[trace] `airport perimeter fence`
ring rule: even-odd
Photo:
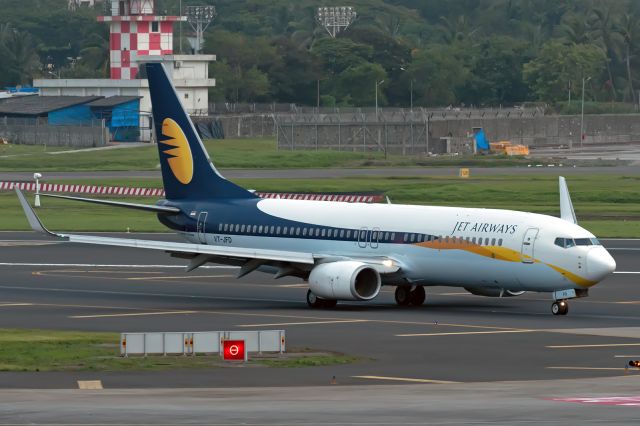
[[[469,154],[474,152],[473,130],[482,127],[490,141],[508,140],[516,144],[522,144],[531,148],[556,147],[574,148],[580,146],[633,143],[640,141],[640,114],[589,115],[584,117],[584,138],[581,138],[581,116],[551,116],[539,114],[536,110],[506,111],[477,116],[473,114],[453,115],[422,110],[411,113],[388,111],[376,113],[324,114],[281,114],[275,117],[278,148],[282,150],[319,150],[323,149],[358,152],[380,152],[404,155],[451,154]]]
[[[59,146],[66,146],[76,148],[84,148],[105,146],[110,139],[109,130],[105,125],[104,120],[95,120],[85,125],[52,125],[37,119],[31,119],[4,117],[0,117],[0,137],[13,144]]]

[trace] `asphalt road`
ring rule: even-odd
[[[221,174],[230,179],[306,179],[339,178],[366,176],[458,176],[459,167],[413,167],[393,168],[362,168],[282,169],[221,169]],[[485,176],[510,174],[551,175],[602,174],[627,175],[640,175],[640,167],[632,165],[624,165],[608,167],[551,167],[547,165],[543,167],[495,167],[489,168],[471,167],[472,176]],[[44,177],[43,182],[49,180],[72,179],[119,178],[127,177],[132,178],[160,178],[160,171],[96,171],[84,172],[43,172]],[[0,181],[33,181],[33,172],[0,172]]]
[[[636,283],[640,268],[640,240],[605,240],[617,262],[619,272],[591,290],[590,298],[572,301],[568,317],[551,316],[549,295],[529,294],[515,298],[495,299],[473,296],[454,288],[428,288],[428,302],[420,309],[395,307],[391,290],[370,304],[341,303],[335,310],[309,310],[304,302],[305,286],[297,279],[275,280],[259,272],[236,281],[234,269],[213,267],[184,274],[180,261],[156,252],[86,246],[37,240],[34,233],[0,233],[0,327],[120,331],[172,331],[286,329],[288,349],[309,348],[360,356],[361,362],[340,366],[303,368],[225,368],[158,372],[0,373],[0,423],[93,423],[296,424],[451,424],[470,423],[513,424],[521,422],[570,424],[579,420],[602,423],[633,424],[640,416],[635,407],[588,405],[548,400],[555,397],[616,396],[639,396],[640,372],[623,369],[629,359],[640,358],[640,287]],[[101,380],[106,391],[78,391],[76,380]],[[143,237],[173,239],[169,234]],[[329,385],[335,375],[338,385]],[[41,389],[25,392],[17,388]]]

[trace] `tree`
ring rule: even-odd
[[[524,79],[540,101],[556,102],[564,99],[567,87],[581,87],[582,79],[590,77],[595,81],[601,81],[601,76],[606,67],[605,60],[597,47],[583,44],[573,45],[566,45],[556,41],[552,41],[545,44],[536,58],[524,65]]]
[[[636,41],[640,34],[640,27],[636,18],[627,13],[625,13],[622,18],[621,21],[614,26],[614,31],[621,36],[624,60],[626,67],[628,81],[627,86],[628,99],[632,101],[635,105],[636,100],[636,96],[633,83],[633,76],[631,62],[632,52],[636,47]]]
[[[377,83],[384,80],[386,81],[387,75],[382,65],[365,62],[348,68],[341,73],[338,77],[338,85],[340,92],[333,95],[344,105],[369,106],[375,105],[376,89]],[[384,88],[384,84],[378,85],[378,105],[386,105],[387,101],[383,92]]]
[[[469,78],[461,91],[461,99],[464,103],[479,105],[493,105],[520,102],[530,98],[529,90],[523,79],[522,68],[525,63],[531,60],[532,54],[526,43],[508,36],[493,36],[482,41],[478,47],[472,51],[474,59],[471,66]]]
[[[339,74],[348,68],[356,66],[370,61],[373,54],[373,48],[368,45],[354,42],[353,40],[346,38],[332,38],[326,37],[317,41],[312,48],[311,52],[321,60],[324,69],[333,74]]]
[[[415,53],[413,60],[403,78],[409,78],[414,80],[415,104],[427,106],[447,106],[458,102],[457,92],[465,83],[469,75],[469,70],[465,66],[458,52],[446,45],[432,45]]]

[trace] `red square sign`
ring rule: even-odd
[[[226,361],[246,361],[245,340],[225,340],[223,343],[223,359]]]

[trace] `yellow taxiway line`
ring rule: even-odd
[[[283,326],[306,325],[316,325],[331,324],[354,323],[358,323],[371,322],[365,319],[359,320],[344,320],[322,321],[300,322],[279,323],[259,324],[252,324],[236,325],[239,327],[260,327]]]
[[[624,371],[628,369],[621,367],[590,367],[568,366],[552,366],[550,367],[544,367],[548,369],[565,370],[585,370],[589,371],[593,370],[594,371]]]
[[[166,311],[162,312],[143,312],[133,313],[111,314],[85,315],[81,315],[71,316],[68,318],[77,319],[101,318],[116,317],[121,317],[142,316],[163,315],[186,314],[191,314],[198,313],[198,311]]]
[[[523,333],[538,332],[541,330],[535,330],[523,329],[521,330],[506,330],[484,331],[455,332],[433,333],[423,333],[401,334],[396,334],[395,337],[415,337],[438,336],[463,335],[475,335],[494,334],[517,333]]]
[[[610,347],[617,347],[636,346],[640,346],[640,343],[619,343],[617,344],[593,344],[571,345],[558,345],[546,346],[546,348],[557,349],[587,348]]]
[[[461,382],[428,379],[410,378],[397,377],[377,376],[373,376],[367,375],[365,376],[350,376],[353,378],[375,380],[397,381],[408,382],[419,383],[442,384],[455,384]]]

